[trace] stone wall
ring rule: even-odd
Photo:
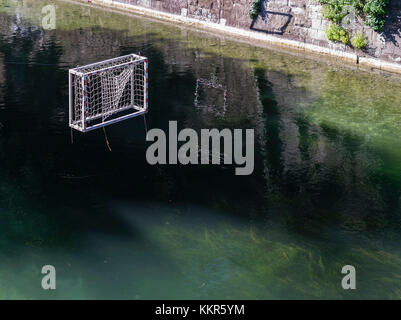
[[[117,2],[127,3],[192,18],[253,31],[287,39],[295,40],[323,47],[346,52],[355,52],[350,46],[331,42],[326,39],[325,30],[329,22],[322,17],[321,10],[318,0],[264,0],[261,13],[254,21],[248,16],[252,0],[121,0],[113,0]],[[390,0],[388,17],[386,27],[382,33],[375,32],[367,26],[358,18],[352,23],[351,32],[363,31],[369,40],[369,47],[362,51],[358,51],[359,56],[372,57],[401,65],[401,0]]]

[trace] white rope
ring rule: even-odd
[[[118,109],[121,102],[122,97],[127,84],[130,80],[132,72],[130,69],[124,69],[119,75],[115,75],[111,72],[107,73],[101,76],[102,94],[102,110],[103,120],[114,113]]]

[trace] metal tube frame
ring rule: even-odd
[[[124,56],[72,69],[69,70],[69,126],[72,128],[82,132],[87,132],[128,119],[142,115],[148,112],[148,90],[149,86],[148,75],[148,58],[132,54],[130,55]],[[99,74],[111,70],[120,68],[125,66],[131,66],[132,71],[131,82],[131,105],[121,109],[120,111],[124,111],[132,108],[138,111],[136,112],[122,116],[90,126],[87,125],[89,120],[94,120],[103,116],[103,113],[97,116],[87,117],[86,107],[88,102],[87,93],[87,79],[90,75]],[[73,122],[73,94],[72,85],[73,85],[72,76],[74,75],[82,78],[82,103],[81,110],[82,120],[82,125],[80,126]],[[135,64],[144,63],[144,106],[138,106],[134,105],[134,70]],[[91,68],[114,61],[120,58],[122,59],[131,57],[131,61],[113,66],[103,68],[95,71],[85,72],[79,72],[86,68]]]

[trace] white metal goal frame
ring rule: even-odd
[[[87,132],[135,117],[142,115],[148,112],[148,89],[149,85],[148,68],[148,58],[134,54],[128,55],[99,62],[75,68],[69,70],[69,126],[72,128],[82,132]]]

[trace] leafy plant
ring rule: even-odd
[[[326,34],[329,40],[336,41],[340,41],[346,44],[348,43],[348,35],[344,37],[343,33],[347,34],[347,31],[338,26],[347,15],[351,13],[353,7],[357,14],[360,14],[364,20],[365,24],[377,32],[382,31],[386,23],[387,7],[390,0],[319,0],[319,3],[323,5],[323,17],[335,23],[326,30]],[[355,48],[362,46],[361,48],[367,45],[367,41],[365,37],[362,38],[361,34],[358,34],[358,36],[354,36]],[[343,22],[350,24],[349,18]]]
[[[368,15],[365,22],[366,25],[372,27],[372,29],[378,32],[382,31],[385,25],[386,20],[385,19],[384,17],[379,17]]]
[[[334,22],[335,22],[339,23],[349,12],[348,8],[346,5],[345,0],[321,0],[320,3],[323,4],[323,17]]]
[[[336,24],[332,24],[331,26],[326,29],[326,35],[329,40],[337,42],[341,42],[346,45],[349,43],[349,36],[347,30]]]
[[[365,23],[367,25],[371,27],[376,31],[380,31],[384,29],[386,18],[387,10],[387,6],[389,2],[389,0],[366,0],[366,1],[365,5],[363,9],[364,12],[367,16]]]
[[[251,5],[250,12],[249,10],[249,15],[251,19],[256,19],[258,16],[261,10],[262,2],[262,0],[254,0]]]
[[[323,6],[323,17],[329,20],[337,23],[341,22],[344,17],[351,13],[351,10],[353,7],[356,13],[361,13],[364,8],[366,0],[318,0]]]
[[[358,13],[362,12],[365,5],[365,0],[353,0],[351,4],[355,9],[357,13]]]
[[[374,16],[385,16],[387,12],[387,6],[389,1],[387,0],[367,0],[363,10],[366,14]]]
[[[361,32],[357,32],[350,40],[353,47],[357,49],[361,49],[367,46],[368,45],[368,41],[365,35]]]

